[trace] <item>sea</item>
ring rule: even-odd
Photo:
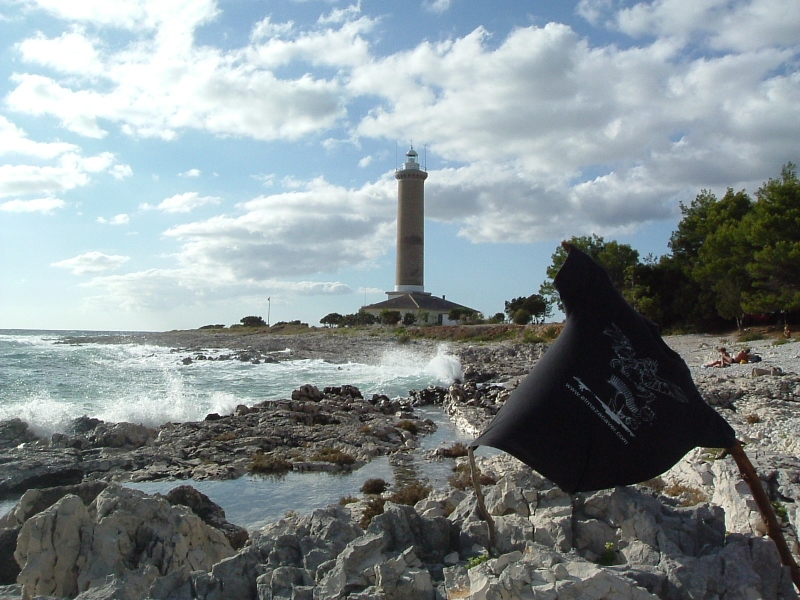
[[[0,330],[0,420],[19,418],[28,423],[31,430],[42,437],[67,431],[73,419],[84,415],[112,422],[133,422],[155,427],[167,422],[198,421],[210,413],[231,414],[237,406],[291,397],[291,392],[306,383],[320,388],[348,384],[357,386],[366,398],[375,393],[395,397],[409,396],[409,391],[433,385],[446,385],[461,377],[461,362],[443,345],[429,351],[403,346],[387,350],[371,364],[289,359],[289,350],[272,354],[276,361],[253,364],[236,360],[183,362],[184,355],[167,347],[136,343],[103,343],[102,337],[118,340],[121,332],[13,330]],[[350,474],[290,473],[281,477],[245,477],[232,481],[174,481],[125,484],[148,493],[165,493],[175,486],[190,483],[224,508],[229,521],[253,530],[274,521],[291,511],[303,514],[336,502],[344,496],[358,496],[360,487],[367,479],[380,477],[391,483],[409,476],[408,469],[416,469],[413,475],[435,487],[445,486],[452,469],[452,461],[415,460],[401,472],[382,456]],[[419,458],[437,447],[471,439],[457,429],[439,408],[417,409],[421,416],[436,421],[438,432],[420,439]],[[0,515],[12,508],[16,498],[0,499]],[[227,353],[224,349],[204,351],[209,356]]]

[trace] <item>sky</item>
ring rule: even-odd
[[[680,207],[705,189],[722,195],[728,187],[753,193],[788,162],[800,162],[800,3],[796,0],[496,0],[409,0],[400,3],[371,0],[0,0],[0,328],[123,330],[158,331],[235,323],[252,314],[273,322],[299,320],[315,325],[328,313],[354,314],[362,305],[382,301],[394,286],[397,188],[394,174],[412,143],[429,175],[425,185],[425,290],[490,315],[503,311],[505,300],[537,292],[561,240],[591,234],[632,245],[642,256],[667,254],[669,236],[680,220]]]

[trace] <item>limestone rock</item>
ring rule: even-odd
[[[28,595],[42,594],[69,597],[106,584],[109,575],[124,580],[129,589],[133,586],[146,591],[157,577],[185,567],[194,570],[210,570],[212,566],[234,553],[221,531],[207,525],[186,507],[172,507],[164,498],[150,497],[140,492],[112,485],[102,492],[88,508],[77,495],[68,495],[46,510],[28,519],[20,531],[15,557],[22,568],[18,580]]]

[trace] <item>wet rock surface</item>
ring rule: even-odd
[[[367,400],[354,386],[339,386],[320,389],[305,384],[294,392],[291,399],[265,402],[251,407],[239,406],[233,415],[210,414],[201,422],[168,423],[155,429],[129,423],[107,423],[95,420],[79,419],[71,434],[55,434],[51,440],[38,439],[0,450],[0,494],[11,494],[33,488],[75,484],[87,479],[106,481],[142,481],[172,479],[233,479],[250,472],[337,470],[354,469],[375,457],[415,447],[417,437],[436,430],[434,422],[416,417],[410,400],[375,395]]]

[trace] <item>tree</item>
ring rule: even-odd
[[[372,325],[378,322],[378,319],[374,315],[363,310],[359,310],[358,313],[349,314],[342,317],[341,327],[348,327]]]
[[[412,326],[418,320],[415,314],[411,312],[406,312],[403,316],[402,321],[403,325],[408,326]]]
[[[514,312],[512,319],[513,323],[520,325],[526,325],[530,323],[532,319],[532,316],[530,312],[524,308],[520,308]]]
[[[534,319],[538,322],[543,322],[546,317],[550,316],[552,310],[552,306],[545,297],[540,294],[534,294],[530,296],[514,298],[510,301],[505,301],[505,312],[512,321],[516,322],[515,316],[519,310],[524,309],[530,316],[529,320]]]
[[[400,322],[402,317],[400,311],[385,309],[381,311],[380,322],[385,325],[395,325]]]
[[[494,315],[488,319],[488,323],[493,324],[501,324],[505,322],[506,315],[502,312],[499,312]]]
[[[744,292],[743,305],[750,312],[794,311],[800,309],[800,182],[798,178],[796,165],[789,163],[782,168],[781,179],[770,179],[756,193],[757,200],[752,210],[742,222],[745,237],[753,250],[752,258],[745,268],[752,279],[752,288]]]
[[[320,323],[329,327],[337,326],[336,327],[341,326],[344,318],[341,314],[333,312],[327,315],[320,319]]]
[[[452,322],[459,322],[462,320],[464,311],[461,307],[455,307],[450,310],[448,314],[448,320]]]
[[[607,242],[601,237],[594,234],[592,236],[574,237],[567,241],[586,253],[596,262],[604,267],[609,274],[616,288],[625,295],[632,285],[633,268],[639,263],[639,253],[628,244],[620,244],[615,241]],[[567,258],[568,253],[560,244],[552,256],[552,263],[546,272],[549,279],[540,286],[539,294],[552,306],[557,305],[561,308],[560,300],[553,283],[555,277]]]
[[[242,326],[247,327],[263,327],[267,325],[263,318],[259,316],[248,316],[240,319]]]

